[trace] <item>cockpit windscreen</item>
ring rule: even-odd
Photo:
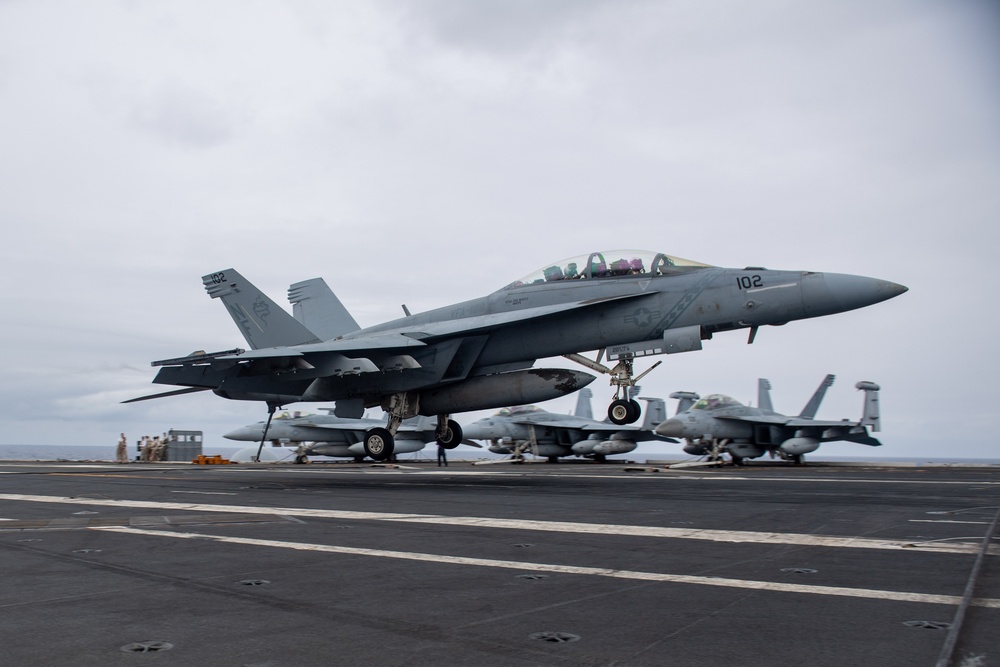
[[[508,285],[503,289],[511,289],[523,286],[548,283],[558,281],[584,279],[601,279],[637,275],[657,276],[710,267],[709,265],[657,252],[630,250],[613,250],[592,253],[566,259],[538,270]]]
[[[725,407],[740,406],[743,404],[729,396],[721,394],[711,394],[697,401],[691,408],[693,410],[712,410]]]

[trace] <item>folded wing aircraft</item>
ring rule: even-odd
[[[766,453],[798,463],[802,463],[803,455],[815,451],[823,442],[846,441],[872,446],[881,446],[880,441],[869,435],[868,429],[880,431],[879,385],[866,381],[858,382],[855,388],[865,392],[863,414],[859,422],[818,420],[814,418],[827,389],[834,383],[835,375],[827,375],[798,416],[786,416],[773,411],[768,380],[761,378],[758,383],[758,407],[747,406],[724,394],[712,394],[702,398],[690,392],[680,392],[670,395],[681,400],[677,414],[656,427],[655,432],[660,436],[686,438],[684,451],[690,454],[717,457],[722,453],[730,453],[733,463],[740,465],[744,459],[760,457]]]
[[[751,343],[759,327],[862,308],[904,293],[906,287],[882,280],[843,274],[716,267],[660,253],[627,250],[596,252],[554,263],[483,297],[361,329],[336,298],[314,280],[299,284],[292,301],[301,308],[313,298],[329,313],[306,324],[285,311],[232,268],[204,275],[203,282],[211,297],[221,299],[250,347],[190,355],[153,362],[160,369],[153,382],[182,388],[132,401],[208,389],[227,399],[265,401],[271,415],[277,407],[295,402],[336,401],[338,416],[360,417],[365,407],[381,407],[388,415],[387,426],[370,428],[363,443],[367,455],[378,460],[392,456],[394,435],[404,419],[418,415],[438,416],[437,440],[446,446],[456,446],[463,436],[451,413],[538,402],[574,392],[594,380],[588,373],[563,369],[532,368],[537,359],[562,355],[609,376],[616,392],[608,417],[617,424],[636,422],[641,410],[627,392],[643,375],[633,375],[633,360],[638,357],[697,350],[717,332],[749,328]],[[580,354],[598,350],[596,361]],[[605,357],[617,364],[610,369],[601,362]]]
[[[638,442],[654,440],[676,442],[672,439],[659,437],[653,431],[654,427],[667,418],[664,400],[657,398],[638,398],[648,402],[643,425],[618,425],[611,422],[594,420],[590,407],[591,390],[584,388],[578,394],[577,408],[572,416],[549,412],[533,405],[504,408],[493,415],[462,427],[467,440],[486,440],[490,442],[489,450],[494,453],[514,455],[514,460],[519,460],[525,452],[556,462],[559,457],[579,456],[603,462],[608,455],[628,453],[636,449]]]
[[[276,444],[283,442],[297,445],[295,463],[306,463],[309,455],[350,458],[360,461],[366,456],[363,443],[366,433],[372,428],[381,426],[384,421],[376,419],[358,419],[338,417],[332,414],[315,414],[296,411],[278,413],[270,423],[264,421],[238,428],[224,434],[225,438],[238,441],[259,442],[265,437]],[[417,452],[423,449],[427,443],[436,441],[436,421],[426,416],[403,420],[394,438],[394,455]],[[333,409],[319,408],[330,413]]]

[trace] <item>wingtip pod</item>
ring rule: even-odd
[[[860,424],[871,428],[874,433],[880,431],[880,413],[879,396],[880,386],[874,382],[866,381],[861,381],[855,384],[857,389],[865,392],[864,405],[862,418]]]

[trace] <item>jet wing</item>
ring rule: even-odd
[[[787,421],[787,425],[791,427],[807,427],[809,426],[829,428],[834,427],[840,427],[853,428],[858,424],[848,421],[828,421],[793,418]]]
[[[427,346],[426,340],[461,334],[479,333],[510,324],[558,314],[609,302],[647,296],[656,292],[647,291],[641,294],[605,297],[477,316],[400,328],[393,331],[367,334],[363,332],[328,341],[285,347],[263,348],[214,357],[219,360],[239,360],[287,358],[327,352],[346,353],[350,352],[363,353],[372,349],[385,350]]]
[[[638,431],[642,430],[641,427],[633,425],[616,425],[610,422],[606,423],[590,420],[583,418],[575,418],[571,416],[567,416],[566,418],[558,420],[514,420],[513,423],[531,426],[529,425],[551,428],[558,428],[576,430],[583,430],[597,432],[617,432]]]
[[[757,415],[753,416],[747,415],[713,415],[714,418],[720,419],[744,422],[754,424],[781,425],[789,425],[794,419],[786,416],[778,415]],[[807,423],[814,423],[807,420],[797,420]]]
[[[426,347],[425,343],[402,333],[391,333],[365,336],[357,339],[336,339],[320,343],[308,344],[291,347],[277,347],[245,351],[245,352],[219,357],[220,360],[243,360],[267,358],[284,358],[302,356],[311,353],[361,351],[377,349],[395,349],[409,347]]]
[[[656,291],[648,291],[640,294],[635,294],[596,298],[567,303],[555,304],[499,313],[495,313],[402,328],[398,330],[402,334],[423,340],[463,333],[479,333],[510,324],[549,316],[611,302],[638,298],[657,293]],[[359,341],[365,338],[359,337]]]
[[[549,428],[584,431],[592,433],[604,433],[613,434],[618,433],[639,432],[644,430],[641,426],[633,425],[618,425],[608,422],[599,422],[583,418],[567,417],[557,420],[536,420],[532,419],[512,420],[514,424]],[[656,440],[677,443],[676,439],[654,435]]]

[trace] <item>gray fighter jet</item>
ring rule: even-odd
[[[835,376],[828,374],[800,414],[794,418],[773,412],[770,394],[770,383],[763,378],[758,381],[758,408],[747,406],[724,394],[712,394],[702,398],[691,392],[676,392],[670,397],[679,399],[678,414],[655,427],[656,434],[665,437],[685,438],[687,443],[683,450],[689,454],[717,458],[723,453],[729,453],[734,464],[739,465],[747,458],[758,458],[766,453],[801,464],[804,454],[816,451],[822,442],[847,441],[872,446],[881,446],[880,442],[869,435],[867,427],[879,432],[879,385],[865,381],[855,384],[856,388],[865,392],[863,414],[860,421],[821,421],[814,418],[827,389],[833,384]]]
[[[277,407],[296,402],[336,401],[338,416],[361,417],[365,408],[379,406],[388,413],[387,426],[371,428],[365,436],[365,452],[374,459],[385,459],[393,452],[393,437],[404,419],[418,415],[438,416],[438,441],[452,447],[462,440],[460,426],[448,417],[451,413],[538,402],[576,391],[594,379],[589,374],[563,369],[531,368],[537,359],[561,355],[609,375],[616,390],[608,415],[616,424],[633,423],[639,419],[639,404],[628,396],[628,388],[642,377],[633,375],[634,358],[698,350],[716,333],[749,328],[751,343],[760,327],[847,311],[883,301],[907,291],[902,285],[867,277],[799,271],[719,268],[659,253],[635,251],[596,252],[550,264],[483,297],[361,329],[342,306],[322,323],[322,333],[299,322],[231,268],[202,277],[208,293],[224,303],[250,347],[210,353],[198,352],[152,363],[160,369],[153,382],[184,388],[135,400],[206,390],[228,399],[264,401],[271,416]],[[597,349],[597,360],[579,354]],[[616,364],[612,369],[601,363],[605,356]]]
[[[585,388],[579,392],[577,406],[574,415],[553,414],[533,405],[504,408],[493,415],[462,427],[467,440],[482,440],[490,442],[489,451],[500,454],[511,454],[517,459],[525,453],[547,458],[551,462],[556,462],[559,457],[577,456],[590,458],[603,463],[607,455],[628,453],[636,449],[638,441],[655,440],[678,442],[669,438],[659,438],[652,430],[658,423],[666,419],[666,409],[663,399],[638,397],[648,402],[643,426],[620,425],[594,420],[590,406],[591,391]]]
[[[366,454],[363,443],[364,437],[368,430],[382,425],[382,420],[341,418],[331,414],[315,414],[299,411],[284,411],[275,415],[270,425],[263,421],[236,429],[224,434],[224,438],[237,441],[259,442],[265,437],[273,443],[289,443],[297,445],[295,463],[305,463],[309,455],[319,455],[332,457],[353,458],[357,461],[363,460]],[[417,452],[423,449],[426,444],[436,440],[436,421],[427,417],[417,417],[403,422],[397,432],[395,439],[394,455]],[[334,409],[320,408],[330,413]]]

